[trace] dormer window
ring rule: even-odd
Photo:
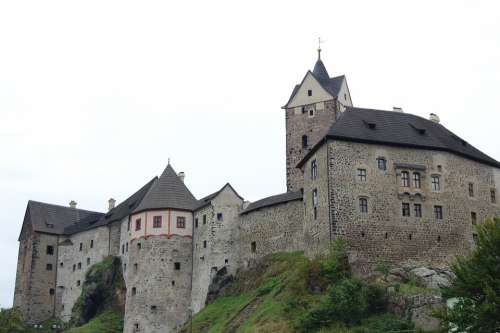
[[[312,96],[312,90],[308,90],[308,96]]]
[[[370,129],[374,130],[376,128],[376,124],[372,122],[368,122],[364,120],[363,121],[363,122],[368,129]]]

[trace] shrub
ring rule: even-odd
[[[0,333],[20,333],[24,332],[26,328],[23,323],[21,313],[15,307],[10,309],[0,309]]]

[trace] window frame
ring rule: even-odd
[[[418,172],[413,172],[413,187],[416,189],[420,189],[421,187],[421,174]]]
[[[316,180],[317,178],[317,160],[315,159],[314,158],[311,162],[311,178],[312,180]]]
[[[470,198],[474,198],[475,194],[474,184],[473,182],[469,182],[468,185],[468,194]]]
[[[402,216],[405,217],[409,217],[411,216],[411,212],[410,203],[404,202],[402,204]]]
[[[364,197],[362,197],[358,199],[358,208],[360,213],[363,214],[368,214],[368,199]]]
[[[431,175],[431,185],[432,191],[437,192],[441,191],[441,177],[438,175]]]
[[[414,206],[414,214],[416,218],[421,218],[422,216],[422,204],[418,203],[415,203]]]
[[[439,205],[434,205],[434,218],[438,220],[442,220],[443,218],[443,206]]]
[[[410,178],[409,174],[411,174],[407,171],[402,171],[401,174],[401,186],[406,188],[410,187]]]
[[[186,227],[186,217],[184,216],[177,216],[176,219],[176,227],[179,229],[185,229]]]
[[[377,167],[378,169],[383,171],[387,170],[387,161],[384,157],[381,157],[377,158]]]
[[[160,215],[156,215],[158,216],[153,216],[153,228],[155,229],[162,228],[162,216]]]
[[[357,168],[357,177],[356,177],[358,181],[362,182],[366,182],[367,180],[367,170],[364,168]]]
[[[141,218],[137,218],[135,221],[135,231],[140,231],[142,228],[142,220]]]

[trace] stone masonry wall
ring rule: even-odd
[[[127,292],[124,333],[133,333],[137,332],[150,333],[167,333],[176,332],[179,327],[187,321],[190,315],[189,310],[191,297],[192,253],[192,241],[190,237],[174,235],[170,237],[164,236],[150,236],[146,239],[142,237],[132,240],[129,244],[127,273],[126,278]],[[175,262],[180,264],[179,270],[175,269]]]
[[[497,169],[445,152],[422,150],[336,141],[328,143],[331,220],[333,237],[344,235],[349,242],[351,261],[365,267],[364,262],[373,262],[386,261],[393,262],[412,261],[437,267],[445,265],[457,255],[464,254],[473,246],[473,237],[474,229],[471,213],[476,213],[478,223],[489,217],[500,213],[499,204],[491,202],[491,190],[496,190],[495,175],[499,173]],[[410,173],[410,187],[402,187],[401,174],[402,170]],[[434,191],[431,186],[431,179],[433,175],[439,176],[441,187],[440,191]],[[415,171],[421,174],[421,189],[415,188],[411,182]],[[361,213],[359,209],[359,201],[361,197],[368,199],[368,213]],[[443,219],[436,219],[434,213],[434,205],[443,206]],[[386,170],[377,169],[377,157],[384,157],[387,162]],[[409,203],[411,216],[402,217],[402,202]],[[366,181],[360,181],[356,175],[359,168],[367,170]],[[422,204],[422,217],[415,217],[414,204]],[[474,197],[469,197],[468,186],[471,182],[474,187]],[[325,243],[318,251],[324,250],[328,245]]]
[[[29,283],[31,276],[31,272],[30,268],[32,264],[33,242],[33,232],[30,224],[26,224],[23,230],[19,240],[18,258],[16,276],[14,296],[13,306],[19,309],[26,320],[30,300]]]
[[[69,237],[60,237],[57,277],[57,294],[60,302],[57,306],[57,313],[60,319],[64,321],[69,321],[71,317],[72,308],[81,293],[81,287],[85,279],[85,273],[89,267],[103,260],[109,253],[109,227],[104,226],[77,233]]]
[[[337,110],[336,99],[303,106],[307,112],[302,113],[302,106],[286,109],[286,153],[287,191],[299,190],[302,186],[303,177],[300,169],[295,167],[301,160],[319,140],[323,138],[326,133],[337,117]],[[302,135],[308,136],[308,145],[304,148],[302,144]],[[311,108],[313,111],[313,116],[308,115]]]
[[[302,200],[297,200],[253,211],[246,214],[240,215],[240,264],[242,268],[247,268],[252,266],[253,262],[269,254],[277,252],[284,252],[301,251],[304,249],[303,236],[303,222],[304,210]],[[255,242],[255,252],[252,251],[252,242]]]
[[[227,268],[229,274],[235,274],[238,263],[238,253],[239,213],[242,207],[243,201],[235,194],[231,188],[225,187],[215,198],[211,200],[211,203],[195,213],[195,221],[198,220],[198,226],[194,228],[193,280],[192,297],[192,309],[195,314],[204,307],[210,282],[215,273],[223,267]],[[221,221],[217,217],[218,213],[223,215]],[[206,224],[203,223],[203,216],[206,216]],[[206,248],[204,245],[206,241]]]

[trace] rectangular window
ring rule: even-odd
[[[207,216],[205,215],[204,214],[202,219],[203,221],[203,225],[205,225],[207,221]]]
[[[360,198],[359,201],[359,209],[361,213],[367,213],[368,211],[368,200],[365,198]]]
[[[81,270],[82,266],[81,262],[79,262],[78,265],[77,265],[79,270]]]
[[[122,254],[126,253],[125,252],[125,246],[126,245],[122,244]]]
[[[130,231],[130,221],[128,221],[127,226],[127,231]]]
[[[78,279],[76,285],[79,286],[81,285],[81,281],[79,280]]]
[[[313,207],[317,207],[318,205],[318,194],[317,189],[314,189],[312,192],[312,203]]]
[[[407,171],[403,171],[401,174],[401,183],[402,181],[401,185],[404,187],[409,187],[409,173]]]
[[[217,213],[217,219],[218,221],[222,221],[223,219],[223,213]]]
[[[54,246],[50,245],[48,245],[46,249],[46,254],[49,255],[54,255]]]
[[[468,186],[469,197],[474,197],[474,185],[473,183],[469,183]]]
[[[476,225],[477,221],[477,216],[476,212],[471,212],[471,221],[472,225]]]
[[[312,90],[308,90],[308,96],[312,96]]]
[[[367,176],[366,173],[366,169],[358,169],[357,176],[359,181],[366,181]]]
[[[203,242],[203,248],[207,248],[207,242],[205,239]]]
[[[496,203],[496,191],[495,189],[491,189],[490,192],[491,203]]]
[[[256,252],[256,243],[255,241],[251,243],[251,252],[254,253]]]
[[[317,207],[313,207],[313,214],[315,221],[317,218]]]
[[[141,230],[141,219],[139,218],[140,219],[136,219],[135,224],[135,229],[136,231]]]
[[[56,294],[55,293],[55,290],[52,288],[49,289],[49,294],[52,295]]]
[[[181,263],[179,262],[175,262],[174,265],[175,270],[180,270],[181,268]]]
[[[89,258],[87,258],[87,265],[90,265],[91,259]]]
[[[440,177],[438,176],[433,176],[431,177],[432,181],[432,190],[435,191],[440,191]]]
[[[421,178],[420,173],[413,173],[413,187],[418,189],[421,188]]]
[[[434,206],[434,214],[436,219],[443,219],[443,210],[442,206]]]
[[[185,228],[185,219],[186,221],[185,217],[181,216],[178,216],[177,219],[177,228]]]
[[[135,296],[137,292],[137,291],[136,287],[133,287],[131,292],[132,296]],[[135,325],[138,327],[138,324]]]
[[[402,216],[406,216],[406,217],[410,216],[410,204],[408,203],[402,203]]]
[[[198,228],[198,218],[195,218],[195,228]]]
[[[378,158],[377,161],[378,169],[382,170],[386,170],[386,162],[385,158]]]
[[[128,252],[128,241],[125,245],[125,252]]]
[[[422,217],[422,208],[421,204],[414,204],[414,209],[415,217],[419,217],[418,218]]]
[[[53,265],[51,264],[46,264],[46,270],[48,271],[52,271],[53,267]]]
[[[83,249],[83,243],[80,243],[79,246],[79,251],[82,251]]]
[[[162,217],[160,216],[154,216],[153,219],[153,228],[161,228],[162,226]]]
[[[317,163],[315,158],[311,163],[311,179],[314,180],[317,178]]]
[[[308,146],[308,139],[307,135],[303,135],[302,138],[302,148],[307,148]]]
[[[91,240],[90,243],[90,248],[93,248],[94,246],[94,240]]]
[[[76,269],[76,265],[74,264],[73,264],[73,271],[74,273]]]

